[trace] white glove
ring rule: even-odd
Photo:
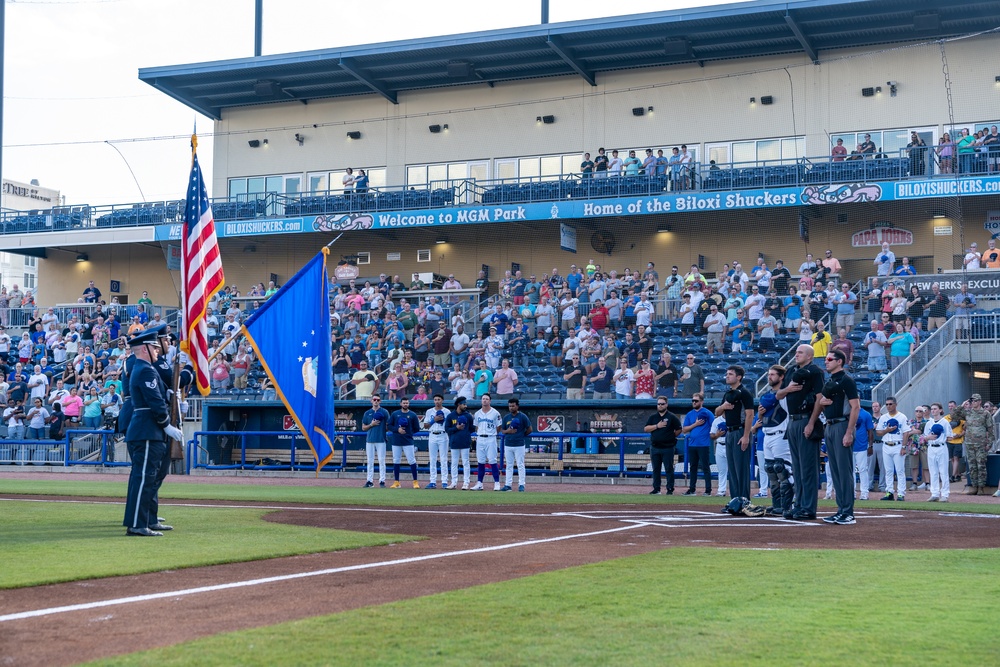
[[[178,441],[183,443],[184,436],[182,430],[175,426],[168,424],[164,429],[165,434],[169,439]]]
[[[187,415],[189,410],[189,404],[185,399],[180,402],[179,410],[181,415]]]

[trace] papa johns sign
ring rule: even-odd
[[[879,228],[881,229],[862,230],[852,235],[851,243],[853,247],[880,247],[884,241],[894,246],[899,245],[913,245],[913,233],[907,230],[896,228]]]

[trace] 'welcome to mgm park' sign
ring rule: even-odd
[[[888,201],[908,201],[947,196],[972,196],[1000,193],[1000,175],[976,178],[946,179],[884,183],[840,183],[739,191],[662,193],[645,196],[592,199],[569,199],[552,202],[513,204],[477,204],[444,208],[404,211],[340,213],[234,221],[218,221],[216,227],[218,237],[240,237],[321,232],[336,232],[375,229],[391,229],[518,221],[569,220],[624,215],[635,216],[707,211],[728,211]],[[178,240],[182,234],[181,225],[158,225],[154,237],[159,241]]]

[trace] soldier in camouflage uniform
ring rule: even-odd
[[[985,495],[987,472],[987,456],[994,440],[994,427],[992,415],[982,407],[982,398],[980,394],[974,394],[951,414],[952,418],[965,421],[965,435],[964,439],[970,479],[970,488],[966,493],[970,495]]]

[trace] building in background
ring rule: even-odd
[[[50,209],[63,203],[60,191],[49,188],[41,187],[37,179],[32,179],[30,184],[3,178],[0,205],[3,211],[38,211]],[[0,251],[0,284],[9,287],[16,282],[22,289],[36,290],[38,285],[38,261],[36,257]]]

